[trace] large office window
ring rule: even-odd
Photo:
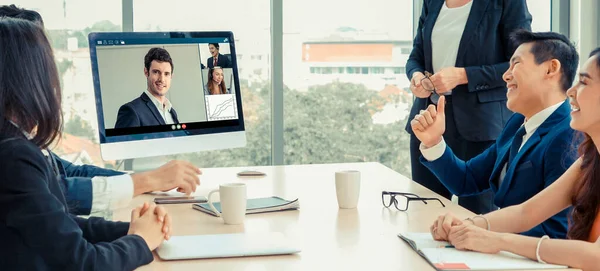
[[[527,1],[528,8],[532,16],[532,31],[538,31],[542,32],[551,31],[551,1],[542,1],[536,0],[538,1]]]
[[[409,82],[404,72],[404,67],[412,46],[412,1],[381,0],[348,2],[343,0],[287,0],[283,2],[284,37],[283,59],[284,93],[284,163],[291,164],[378,161],[404,174],[408,174],[410,168],[408,134],[403,130],[413,98],[408,88]],[[335,72],[329,72],[330,67],[336,67]]]
[[[98,130],[88,44],[87,34],[91,32],[110,31],[121,31],[121,0],[108,0],[104,1],[86,0],[15,0],[5,4],[14,4],[20,7],[35,10],[41,14],[54,51],[62,86],[64,125],[64,133],[58,145],[52,150],[65,159],[78,164],[86,163],[104,167],[115,167],[115,161],[102,161],[98,141]]]
[[[214,167],[256,165],[269,165],[271,161],[271,152],[270,101],[271,97],[270,82],[270,37],[270,0],[224,0],[220,1],[196,0],[175,0],[167,2],[156,0],[133,0],[134,31],[230,31],[234,33],[246,130],[247,144],[245,148],[240,148],[178,155],[175,157],[187,160],[201,167]],[[142,89],[145,83],[144,78],[140,76],[139,80]],[[173,80],[177,80],[176,70],[173,76]],[[198,91],[202,91],[202,86],[198,86]]]

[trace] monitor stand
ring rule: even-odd
[[[126,159],[124,162],[124,170],[127,171],[136,173],[141,172],[148,171],[156,169],[170,161],[167,156],[157,156],[155,157],[149,157],[130,159]]]

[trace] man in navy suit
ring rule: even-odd
[[[176,112],[172,105],[166,96],[169,90],[174,69],[172,60],[168,51],[162,48],[151,48],[146,55],[144,59],[145,68],[144,73],[147,79],[147,90],[139,97],[121,106],[118,112],[115,128],[121,128],[164,125],[175,124],[179,123]]]
[[[231,68],[231,64],[229,58],[226,56],[219,53],[219,49],[220,47],[218,43],[209,43],[209,49],[212,56],[211,57],[207,59],[207,64],[208,68],[213,68],[217,66],[223,68]]]
[[[576,49],[566,37],[560,34],[551,32],[533,33],[526,30],[519,30],[510,35],[518,47],[510,60],[510,66],[503,76],[508,89],[507,98],[507,107],[516,113],[510,118],[495,143],[479,155],[467,161],[457,158],[451,149],[446,146],[443,136],[445,129],[445,98],[441,98],[436,110],[435,105],[430,105],[427,110],[417,115],[410,123],[415,136],[422,142],[420,148],[422,153],[421,162],[453,193],[458,196],[478,194],[491,189],[495,194],[495,205],[501,208],[522,203],[553,183],[576,160],[576,153],[573,144],[574,132],[570,127],[570,107],[566,98],[566,92],[573,82],[579,59]],[[567,220],[568,208],[523,234],[540,237],[547,234],[552,238],[565,238],[567,230]]]

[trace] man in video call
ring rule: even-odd
[[[166,96],[169,90],[174,69],[172,60],[168,51],[162,48],[151,48],[146,55],[144,59],[145,68],[144,73],[147,79],[147,89],[137,98],[121,106],[118,112],[115,128],[122,128],[146,126],[166,125],[178,123],[177,113]]]
[[[229,58],[226,56],[219,53],[219,49],[220,47],[218,43],[209,43],[209,49],[212,56],[211,57],[207,59],[207,64],[208,68],[213,68],[217,66],[224,68],[231,68],[231,64]]]

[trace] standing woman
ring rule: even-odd
[[[413,43],[413,48],[406,65],[407,75],[411,82],[410,88],[415,98],[408,120],[412,119],[429,105],[437,103],[439,95],[446,95],[446,131],[443,137],[447,144],[459,158],[466,161],[480,153],[491,145],[500,133],[512,113],[506,107],[506,85],[501,76],[509,68],[508,62],[515,49],[510,43],[509,34],[517,29],[531,30],[531,17],[525,0],[489,0],[485,1],[463,0],[424,0],[416,36]],[[419,160],[421,156],[421,143],[412,133],[409,120],[405,130],[411,134],[410,145],[412,179],[440,195],[450,199],[452,195],[448,190]],[[486,213],[494,209],[493,200],[493,192],[488,191],[481,194],[459,198],[459,204],[475,213]]]
[[[131,223],[111,222],[95,217],[87,219],[68,214],[57,160],[45,150],[60,137],[62,124],[61,91],[52,49],[43,29],[38,25],[25,20],[0,17],[0,218],[0,270],[132,270],[153,260],[152,250],[159,246],[169,235],[170,218],[163,209],[152,204],[137,208],[132,212]],[[164,219],[160,219],[161,213],[165,214]]]

